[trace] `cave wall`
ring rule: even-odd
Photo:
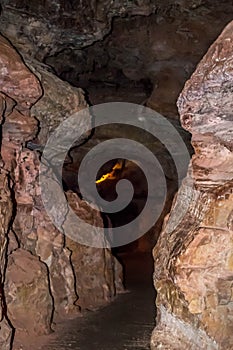
[[[158,294],[156,302],[158,308],[157,325],[153,333],[151,344],[152,349],[231,349],[233,342],[232,332],[233,300],[232,288],[233,284],[232,246],[233,236],[233,136],[232,96],[233,76],[232,72],[233,62],[233,21],[224,30],[208,51],[197,67],[190,80],[186,83],[178,101],[178,105],[182,126],[192,133],[192,142],[195,152],[190,164],[188,175],[184,181],[173,204],[171,212],[165,220],[163,230],[153,253],[155,262],[154,283]]]
[[[53,322],[64,317],[80,315],[80,308],[96,308],[110,301],[122,288],[122,275],[121,267],[108,249],[87,248],[67,238],[54,226],[47,214],[42,202],[39,181],[40,153],[27,147],[27,141],[39,142],[43,143],[60,122],[81,109],[87,106],[82,91],[58,79],[42,65],[30,62],[27,66],[20,55],[6,38],[0,35],[0,49],[1,69],[0,73],[1,109],[1,171],[0,175],[1,193],[1,297],[1,323],[0,340],[1,348],[9,349],[13,340],[17,343],[24,335],[33,336],[48,334],[52,331]],[[87,222],[104,226],[101,217],[97,210],[92,210],[74,193],[70,192],[66,194],[68,202],[77,215],[82,215]],[[51,177],[55,197],[57,192],[58,181],[50,168],[47,175]],[[91,123],[90,115],[78,126],[81,128]],[[67,206],[64,218],[64,227],[70,210]],[[86,275],[94,277],[85,280]],[[81,226],[76,230],[82,230]]]
[[[155,2],[157,11],[149,16],[128,16],[123,18],[119,16],[113,17],[111,30],[103,39],[81,49],[68,47],[61,51],[53,54],[48,53],[44,59],[46,63],[53,67],[59,76],[75,85],[86,88],[93,104],[102,103],[104,98],[108,101],[120,99],[141,104],[145,103],[152,108],[166,116],[176,118],[178,114],[176,106],[176,101],[185,83],[211,44],[217,37],[226,25],[232,18],[233,6],[231,1],[225,1],[224,5],[218,2],[199,1],[194,7],[194,2],[177,1],[159,3]],[[121,90],[125,85],[126,87],[122,94],[115,92]],[[140,88],[145,90],[144,94],[139,94]],[[128,90],[133,91],[129,95]]]
[[[0,57],[3,63],[0,75],[2,141],[1,148],[0,182],[1,190],[1,252],[1,316],[0,346],[9,350],[15,328],[17,334],[27,329],[31,335],[51,333],[52,322],[66,315],[76,315],[80,313],[79,304],[83,308],[94,308],[110,300],[122,287],[121,268],[109,251],[82,246],[67,238],[52,225],[43,207],[38,180],[40,157],[38,152],[26,148],[26,142],[35,138],[42,148],[47,138],[60,122],[73,113],[87,106],[83,92],[54,76],[53,71],[40,62],[45,61],[58,71],[65,58],[75,51],[73,65],[80,64],[78,75],[93,67],[93,61],[86,62],[85,56],[96,55],[98,63],[103,51],[101,45],[90,47],[81,53],[81,49],[105,37],[112,30],[112,19],[118,16],[114,23],[125,49],[118,52],[119,36],[107,38],[105,42],[108,52],[106,63],[110,60],[113,68],[122,69],[126,77],[133,80],[150,77],[154,84],[154,91],[147,105],[172,117],[177,114],[173,104],[183,83],[202,54],[198,51],[202,33],[207,32],[202,49],[215,37],[223,24],[221,17],[225,12],[224,23],[229,20],[232,1],[225,1],[220,4],[216,1],[193,0],[161,1],[118,1],[112,5],[108,0],[75,2],[62,0],[37,2],[3,0],[0,20],[2,33],[9,38],[17,49],[23,54],[26,64],[10,43],[1,35]],[[232,286],[232,120],[231,24],[209,51],[184,89],[178,104],[183,127],[193,134],[192,141],[195,151],[189,173],[180,190],[170,215],[166,218],[163,231],[154,252],[155,262],[155,286],[158,292],[158,325],[152,337],[152,347],[205,349],[231,346]],[[67,200],[77,213],[81,210],[87,221],[102,223],[102,219],[72,192],[68,192]],[[129,32],[130,22],[143,29],[134,43],[134,29]],[[149,15],[157,12],[156,21],[150,27],[148,18],[133,17],[139,15]],[[146,50],[135,51],[139,39],[142,48],[149,36],[153,42],[146,43]],[[182,207],[189,207],[184,216],[178,223],[177,211],[182,213]],[[175,39],[170,35],[175,32],[179,38],[178,57]],[[170,104],[166,105],[168,87],[171,94]],[[83,123],[90,125],[91,120],[87,118]],[[86,266],[84,280],[82,267]],[[54,194],[57,185],[54,177]],[[164,40],[161,47],[160,39],[161,35]],[[191,206],[187,201],[192,197]]]
[[[231,0],[227,0],[223,2],[206,0],[170,0],[165,2],[160,0],[153,1],[149,0],[131,1],[122,0],[113,2],[109,0],[75,1],[54,0],[50,1],[15,1],[3,0],[0,20],[1,32],[8,37],[20,52],[50,65],[62,79],[69,81],[76,86],[82,86],[94,70],[98,71],[94,77],[95,80],[103,80],[117,86],[120,71],[125,78],[134,81],[145,80],[145,86],[149,88],[146,79],[151,80],[154,90],[151,96],[147,102],[148,106],[168,116],[177,116],[175,102],[185,82],[190,76],[199,61],[210,45],[216,38],[224,27],[232,18],[233,5]],[[137,103],[145,102],[144,95],[139,95]],[[169,102],[166,96],[169,89]],[[93,99],[94,103],[99,99]]]
[[[34,0],[29,2],[28,0],[20,1],[16,0],[12,1],[4,0],[1,2],[2,8],[2,12],[0,20],[1,26],[1,31],[22,51],[38,59],[42,60],[48,53],[52,54],[61,51],[65,48],[69,47],[78,49],[91,44],[95,41],[100,40],[111,30],[111,21],[114,16],[137,15],[148,15],[156,9],[157,4],[150,0],[138,1],[130,1],[122,0],[118,1],[102,0],[101,1],[93,0],[76,1],[56,0],[51,1],[47,0],[40,1]]]

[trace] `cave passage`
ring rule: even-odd
[[[123,276],[125,291],[117,297],[114,302],[94,312],[84,310],[84,317],[56,324],[56,333],[44,349],[51,350],[68,349],[97,350],[149,349],[151,333],[155,325],[155,290],[153,284],[153,264],[152,249],[155,244],[163,222],[164,215],[169,211],[174,194],[177,189],[177,180],[172,170],[175,164],[171,163],[167,179],[168,192],[164,210],[155,226],[140,238],[126,245],[111,249],[113,254],[123,266]],[[120,212],[111,214],[103,213],[104,224],[116,227],[126,224],[138,216],[143,209],[148,195],[146,179],[140,166],[132,160],[126,159],[112,159],[101,167],[97,175],[96,184],[100,196],[106,200],[111,201],[116,198],[116,184],[122,179],[128,179],[134,186],[134,197],[128,206]],[[90,75],[82,77],[81,85],[85,90],[89,100],[93,104],[116,101],[120,101],[136,103],[144,103],[152,91],[152,85],[149,79],[144,79],[137,81],[133,81],[125,77],[121,71],[107,67],[103,69],[98,69]],[[146,140],[144,134],[132,127],[128,128],[114,127],[109,126],[96,128],[88,141],[71,152],[73,163],[67,162],[63,169],[63,178],[65,189],[75,191],[80,194],[77,179],[77,175],[82,158],[89,150],[100,142],[113,137],[130,136],[152,145],[158,141],[147,135]],[[169,155],[160,143],[158,159],[163,163],[163,157],[168,159]],[[63,334],[57,337],[56,334]]]
[[[91,350],[95,349],[102,350],[150,349],[150,341],[151,333],[155,325],[155,291],[152,284],[153,260],[150,253],[133,253],[125,252],[118,255],[125,268],[125,274],[126,290],[123,294],[119,295],[115,301],[109,305],[94,312],[84,312],[84,317],[60,323],[56,325],[56,334],[51,337],[50,341],[42,350],[66,350],[70,349],[79,350]]]
[[[94,349],[103,350],[150,349],[150,341],[151,333],[155,325],[155,298],[156,294],[153,284],[153,263],[152,250],[159,235],[164,217],[169,211],[174,194],[177,189],[177,180],[173,162],[168,168],[169,155],[160,143],[158,158],[168,169],[166,178],[168,190],[165,207],[158,221],[148,232],[138,239],[126,245],[111,249],[113,254],[123,266],[123,275],[125,291],[117,297],[114,302],[94,312],[83,310],[85,317],[56,324],[56,333],[44,349],[48,350],[71,349],[90,350]],[[106,200],[110,201],[116,199],[116,183],[122,179],[128,179],[134,186],[134,197],[128,206],[120,212],[111,214],[103,213],[102,217],[107,226],[110,221],[112,228],[124,225],[138,216],[143,209],[148,195],[146,179],[139,165],[132,160],[124,159],[114,159],[104,164],[97,175],[96,184],[99,194]],[[109,85],[106,80],[95,82],[91,79],[83,86],[86,90],[90,101],[94,103],[100,103],[112,101],[124,101],[136,103],[143,103],[149,97],[151,86],[150,81],[141,81],[137,83],[124,78],[119,74],[120,79]],[[67,162],[63,169],[63,179],[66,190],[71,189],[80,194],[77,182],[77,174],[82,157],[93,147],[100,142],[109,138],[122,136],[122,128],[97,128],[89,140],[77,149],[78,152],[72,151],[71,155],[75,162],[71,164]],[[138,130],[124,128],[124,133],[140,139]],[[154,145],[155,140],[148,136],[147,143]],[[145,89],[145,84],[149,85],[149,90]],[[100,75],[99,79],[106,79]],[[55,335],[62,334],[62,336]]]
[[[232,305],[232,254],[224,249],[230,245],[229,233],[232,229],[232,211],[229,203],[232,197],[232,178],[229,170],[232,164],[231,122],[232,64],[227,67],[228,55],[232,57],[232,24],[226,32],[226,38],[207,54],[195,72],[198,63],[232,16],[232,1],[223,0],[224,7],[216,1],[203,0],[141,1],[84,1],[45,0],[41,3],[14,0],[12,5],[6,0],[2,7],[3,16],[0,57],[3,62],[0,97],[2,109],[2,134],[0,174],[3,207],[2,216],[6,218],[1,236],[3,249],[1,253],[2,265],[0,269],[2,293],[0,310],[4,313],[0,327],[0,344],[8,344],[6,350],[139,350],[165,348],[170,350],[192,348],[191,342],[210,344],[226,342],[232,333],[231,315]],[[182,142],[177,144],[167,129],[161,129],[161,140],[142,128],[124,124],[95,126],[95,115],[85,116],[76,127],[84,134],[67,153],[62,171],[63,187],[67,205],[62,206],[62,230],[49,218],[39,181],[39,167],[46,142],[56,128],[77,111],[106,102],[127,102],[161,113]],[[110,159],[99,167],[94,184],[100,196],[110,203],[117,199],[117,184],[130,182],[133,188],[133,198],[123,209],[112,213],[102,210],[87,181],[84,194],[79,187],[78,174],[83,160],[89,151],[105,141],[118,138],[134,140],[142,144],[154,155],[162,170],[150,186],[138,159],[123,157]],[[114,247],[112,232],[139,217],[137,229],[141,230],[155,215],[152,209],[163,204],[159,217],[146,233],[124,245]],[[60,202],[57,177],[48,171],[49,182],[45,188],[52,191],[50,206],[60,222],[60,217],[54,208]],[[105,228],[108,246],[97,248],[96,227]],[[85,223],[90,224],[95,241],[89,245],[79,241],[79,234],[87,234]],[[73,225],[70,219],[72,211],[83,219]],[[155,207],[146,207],[147,198],[156,198]],[[223,316],[230,315],[228,326],[221,327]],[[148,120],[138,113],[134,115],[145,126]],[[69,225],[75,230],[75,239],[67,234]],[[145,165],[151,170],[154,164],[145,156]],[[226,261],[219,255],[219,247],[223,247]],[[216,254],[219,266],[212,274]],[[164,198],[161,177],[167,189]],[[16,31],[17,17],[22,21]],[[65,149],[61,141],[61,154]],[[220,115],[222,109],[227,111]]]

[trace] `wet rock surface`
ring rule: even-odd
[[[157,303],[159,314],[157,319],[158,325],[155,329],[152,338],[152,348],[157,349],[159,345],[163,348],[177,349],[177,341],[180,349],[213,349],[217,348],[221,349],[232,348],[233,341],[232,336],[232,268],[231,264],[232,250],[232,190],[233,186],[232,151],[232,129],[233,125],[232,112],[232,32],[233,24],[230,23],[209,50],[186,85],[178,100],[178,104],[182,125],[192,133],[192,142],[195,151],[188,176],[183,183],[174,202],[171,212],[165,223],[163,231],[154,250],[155,266],[155,286],[158,292]],[[170,338],[169,333],[173,333],[174,337]]]

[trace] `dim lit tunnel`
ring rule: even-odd
[[[165,145],[152,135],[133,126],[109,125],[94,128],[88,138],[79,146],[70,150],[63,167],[63,187],[65,191],[75,191],[80,197],[84,199],[83,195],[79,188],[78,179],[79,168],[83,158],[92,149],[101,142],[114,138],[128,137],[146,145],[157,158],[163,170],[166,183],[166,197],[163,205],[163,209],[155,223],[150,230],[128,244],[112,248],[112,253],[122,265],[124,290],[111,305],[104,307],[92,314],[87,313],[84,319],[58,326],[73,329],[80,329],[73,332],[67,330],[67,338],[65,332],[62,339],[58,338],[47,345],[47,349],[54,349],[60,346],[67,347],[67,343],[75,349],[126,349],[130,348],[137,349],[149,349],[151,333],[155,325],[155,292],[153,284],[153,263],[152,250],[155,245],[162,227],[164,217],[170,210],[173,198],[178,188],[178,181],[175,164]],[[105,229],[124,226],[139,216],[145,205],[148,195],[147,180],[140,163],[130,159],[119,158],[110,160],[101,166],[96,176],[96,184],[99,195],[107,201],[114,201],[118,195],[116,191],[117,183],[123,179],[128,179],[133,186],[134,193],[133,197],[129,204],[120,211],[113,213],[101,213]],[[91,104],[120,101],[145,104],[152,92],[153,83],[147,78],[136,81],[130,80],[120,71],[107,67],[98,68],[80,78],[84,80],[76,83],[84,89]],[[188,151],[191,155],[193,151],[190,142],[190,135],[181,128],[179,121],[172,116],[170,121],[187,145]],[[94,196],[86,190],[85,200],[90,203],[94,201]],[[154,195],[159,192],[157,179],[154,183]],[[149,210],[141,220],[151,220]],[[66,73],[62,72],[60,77],[67,79]],[[106,229],[108,241],[112,242]],[[183,177],[188,169],[183,168]],[[152,165],[148,162],[148,170]]]
[[[232,51],[232,26],[220,35],[233,16],[233,1],[173,0],[167,2],[146,0],[112,2],[107,0],[93,1],[13,1],[3,0],[1,8],[0,59],[4,68],[0,71],[0,95],[2,112],[0,182],[0,214],[5,218],[2,222],[0,258],[2,262],[0,292],[2,318],[0,322],[0,348],[7,350],[122,350],[165,349],[169,350],[204,349],[231,349],[233,342],[230,321],[232,316],[232,259],[229,250],[224,252],[216,265],[212,258],[219,255],[219,246],[230,247],[232,228],[232,105]],[[135,151],[135,157],[111,157],[102,163],[94,175],[92,184],[86,181],[82,189],[79,182],[80,170],[90,151],[107,141],[119,139],[124,152],[124,140],[133,140],[145,146],[158,161],[159,171],[153,173],[154,164],[146,154]],[[89,114],[81,117],[71,128],[85,132],[65,153],[61,172],[44,156],[50,138],[63,122],[90,106]],[[119,123],[99,125],[94,106],[116,102],[137,104],[136,124]],[[156,133],[143,127],[151,123],[142,114],[148,110],[154,111],[153,118],[163,117],[182,143],[163,130]],[[103,229],[106,246],[100,248],[93,238],[93,244],[82,244],[76,237],[87,234],[85,223],[93,228],[93,236]],[[127,243],[117,244],[116,232],[134,221]],[[58,158],[63,152],[63,133],[58,134]],[[88,179],[95,159],[88,157],[86,175]],[[70,215],[71,210],[84,221],[73,225]],[[107,211],[116,200],[121,210]],[[59,195],[60,185],[67,202],[64,206]],[[128,201],[128,188],[130,182],[133,190],[132,198]],[[148,179],[147,174],[153,177],[152,184]],[[102,149],[94,154],[101,157]],[[41,173],[41,165],[48,167]],[[149,199],[153,205],[146,207]],[[71,228],[74,236],[67,234]],[[43,197],[44,188],[48,195]],[[205,230],[212,230],[208,236]]]
[[[162,164],[165,163],[165,171],[169,169],[166,176],[167,194],[162,213],[156,223],[147,233],[127,244],[112,249],[112,253],[122,265],[124,290],[112,304],[91,314],[87,313],[83,320],[73,321],[65,325],[59,325],[67,330],[62,338],[53,340],[45,349],[54,349],[62,345],[66,349],[67,343],[75,349],[115,349],[149,349],[150,336],[155,324],[155,303],[155,291],[153,285],[153,265],[152,250],[158,238],[165,215],[169,212],[173,198],[178,186],[174,162],[161,144],[159,157]],[[129,180],[134,189],[134,195],[127,207],[120,211],[112,214],[101,212],[105,228],[120,227],[135,219],[143,210],[148,194],[147,182],[141,166],[132,160],[122,159],[112,159],[101,167],[96,177],[96,185],[100,196],[109,202],[117,198],[116,188],[117,182],[123,179]],[[66,191],[74,190],[82,197],[77,179],[79,163],[76,163],[76,167],[68,161],[63,169],[63,186]],[[86,193],[86,201],[93,201],[91,194]],[[91,139],[91,147],[93,147],[95,132]],[[143,220],[149,220],[150,213],[148,212],[146,218],[144,215]],[[70,154],[71,158],[75,159],[75,150]],[[107,239],[112,243],[107,230]],[[73,332],[67,329],[76,329],[80,329]],[[89,146],[87,141],[85,148]],[[91,336],[92,341],[88,341]],[[164,162],[164,158],[168,163]]]

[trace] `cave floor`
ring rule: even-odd
[[[154,304],[155,296],[155,292],[152,283],[153,263],[151,254],[140,253],[134,254],[124,254],[120,256],[125,267],[126,283],[127,292],[120,295],[110,305],[93,312],[86,312],[83,317],[78,318],[57,324],[56,331],[51,337],[49,343],[37,349],[50,350],[91,350],[95,349],[100,350],[126,350],[133,349],[137,350],[144,349],[149,349],[150,337],[154,326],[155,308]]]

